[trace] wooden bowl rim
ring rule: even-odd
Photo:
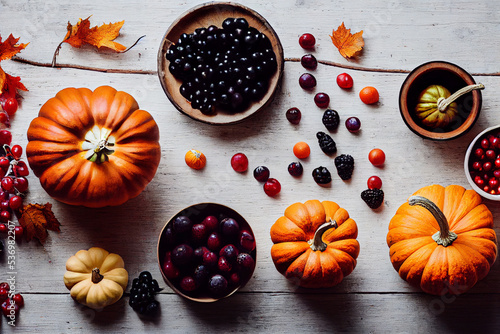
[[[489,194],[477,186],[473,180],[470,175],[469,163],[470,157],[472,153],[473,148],[480,138],[481,138],[486,134],[495,130],[500,130],[500,125],[498,125],[487,128],[481,132],[472,140],[467,149],[464,160],[464,170],[467,180],[471,186],[473,190],[477,192],[481,196],[490,200],[496,201],[500,201],[500,194],[496,195]]]
[[[460,127],[452,131],[446,132],[434,132],[423,128],[413,120],[407,107],[407,96],[411,83],[420,76],[428,72],[436,70],[447,70],[461,77],[468,86],[476,83],[473,77],[466,71],[458,65],[445,61],[431,61],[420,65],[410,72],[401,86],[399,97],[399,105],[400,113],[407,127],[413,132],[423,138],[439,141],[444,141],[457,138],[465,134],[473,127],[479,116],[482,105],[482,95],[479,89],[472,92],[473,100],[472,108],[468,117]]]
[[[170,101],[180,112],[195,120],[212,125],[226,125],[238,123],[254,115],[264,109],[272,102],[281,83],[284,67],[284,54],[282,45],[278,35],[274,29],[264,17],[254,10],[238,3],[232,2],[217,2],[213,1],[200,4],[186,11],[177,18],[168,28],[161,41],[157,58],[157,69],[158,75],[162,88]],[[206,115],[195,109],[185,110],[174,97],[167,86],[168,77],[172,80],[177,81],[176,87],[180,86],[180,81],[171,76],[166,65],[167,61],[165,57],[165,52],[172,43],[167,37],[177,26],[180,22],[188,18],[196,15],[200,12],[210,10],[212,6],[214,11],[218,8],[229,7],[241,12],[261,23],[268,33],[267,36],[272,35],[271,41],[277,43],[272,47],[275,53],[278,66],[275,74],[270,80],[270,85],[266,94],[260,101],[252,103],[246,110],[233,114],[217,110],[215,115]]]
[[[176,287],[165,275],[162,268],[163,253],[160,256],[160,245],[165,229],[172,223],[175,218],[185,212],[185,211],[194,209],[202,211],[208,207],[222,208],[226,211],[233,213],[239,221],[242,221],[256,239],[252,228],[246,219],[234,209],[222,204],[211,202],[202,202],[200,203],[194,204],[184,208],[171,216],[160,232],[157,243],[157,259],[160,272],[164,280],[173,291],[179,295],[189,300],[204,303],[214,302],[232,295],[237,291],[245,286],[250,280],[255,270],[257,261],[257,244],[253,251],[255,264],[254,268],[250,274],[248,279],[235,288],[228,294],[220,298],[212,298],[208,297],[200,298],[196,298],[185,294]],[[200,210],[196,208],[201,207]]]

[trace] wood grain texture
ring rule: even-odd
[[[407,285],[392,268],[385,239],[389,222],[398,207],[417,189],[430,184],[458,184],[470,189],[463,170],[465,151],[470,141],[483,129],[500,123],[500,99],[496,88],[500,86],[500,75],[474,76],[487,87],[482,93],[483,107],[477,123],[467,135],[448,142],[434,142],[420,138],[408,130],[399,113],[398,95],[406,74],[349,70],[355,84],[349,92],[339,89],[334,79],[346,69],[320,64],[314,73],[319,84],[313,93],[304,91],[298,86],[298,77],[305,71],[298,62],[286,61],[282,85],[272,104],[261,112],[239,124],[228,126],[212,126],[195,121],[178,112],[165,95],[156,76],[156,55],[163,35],[172,21],[201,1],[149,1],[145,4],[132,0],[116,2],[88,1],[77,6],[67,1],[24,1],[0,0],[0,33],[4,38],[11,32],[29,45],[19,56],[38,62],[50,63],[55,48],[64,36],[67,22],[90,16],[92,25],[126,20],[118,41],[126,46],[145,33],[146,37],[127,53],[96,52],[93,48],[74,49],[65,44],[58,58],[58,63],[128,71],[147,71],[152,74],[107,73],[65,68],[57,69],[4,60],[1,66],[7,73],[21,77],[29,92],[24,93],[21,107],[12,121],[13,142],[27,146],[26,131],[43,103],[63,88],[109,85],[134,95],[141,107],[151,113],[159,125],[162,159],[156,176],[141,195],[119,207],[94,209],[69,206],[52,200],[41,187],[35,176],[29,175],[30,189],[27,202],[50,203],[62,224],[60,233],[50,232],[45,245],[22,242],[17,244],[17,290],[24,294],[26,303],[15,330],[2,319],[2,332],[121,332],[213,332],[217,331],[268,332],[348,332],[365,333],[406,332],[494,332],[499,326],[500,263],[496,262],[487,277],[465,295],[451,299],[428,296]],[[298,44],[298,37],[305,31],[315,33],[318,43],[314,53],[318,59],[367,68],[409,70],[424,62],[440,59],[456,63],[472,73],[498,73],[500,63],[495,45],[500,45],[500,34],[484,33],[498,31],[498,14],[494,2],[448,1],[335,1],[319,0],[294,2],[253,0],[242,3],[262,14],[279,34],[286,57],[299,58],[305,53]],[[257,239],[257,267],[251,281],[237,295],[212,305],[201,305],[179,298],[162,282],[162,315],[156,320],[140,320],[127,304],[128,297],[101,312],[95,313],[73,302],[62,281],[66,259],[78,250],[97,245],[122,255],[131,276],[148,269],[160,280],[156,256],[158,234],[171,216],[186,206],[205,201],[221,203],[235,209],[251,224]],[[269,229],[289,204],[313,198],[333,200],[346,209],[358,224],[361,249],[356,269],[339,286],[325,291],[299,289],[287,282],[275,269],[271,259]],[[314,92],[327,92],[343,123],[349,115],[361,118],[362,130],[357,134],[350,134],[343,125],[331,134],[338,146],[338,154],[347,153],[355,157],[356,165],[352,180],[344,183],[336,174],[333,159],[323,154],[317,144],[316,131],[327,131],[321,122],[322,110],[313,105]],[[354,31],[364,29],[366,48],[359,60],[347,62],[334,48],[327,35],[343,21]],[[382,209],[373,211],[359,198],[371,174],[382,177],[385,200]],[[266,165],[283,186],[280,196],[269,198],[250,172],[258,165]],[[296,159],[291,150],[296,141],[307,141],[311,147],[311,156],[303,161],[304,175],[300,178],[292,178],[287,171],[288,164]],[[204,152],[208,160],[206,168],[199,172],[185,166],[184,153],[193,148]],[[318,187],[311,177],[312,170],[320,165],[327,166],[333,174],[332,187]],[[356,95],[366,85],[376,86],[381,96],[379,105],[365,106]],[[249,173],[238,174],[230,168],[230,158],[236,152],[244,152],[250,160]],[[384,168],[376,168],[367,161],[368,152],[375,147],[383,148],[387,157]],[[297,106],[304,115],[299,126],[292,125],[285,119],[285,110]],[[484,200],[495,218],[495,232],[499,233],[500,207],[496,201]],[[0,270],[0,282],[8,278],[6,270]],[[6,268],[6,257],[1,257],[0,266]]]

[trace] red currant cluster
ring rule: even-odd
[[[477,186],[484,191],[493,195],[500,194],[500,135],[493,135],[491,134],[486,137],[478,141],[478,143],[473,150],[469,163],[470,173],[471,177]]]
[[[0,303],[2,311],[5,317],[15,314],[16,318],[19,313],[19,308],[24,306],[24,300],[21,294],[15,294],[9,299],[10,289],[10,285],[6,282],[2,282],[4,283],[0,283]]]
[[[7,227],[5,224],[12,218],[12,214],[19,211],[22,207],[24,194],[28,189],[28,181],[25,177],[30,173],[25,162],[20,160],[24,149],[19,145],[10,146],[12,138],[10,131],[6,130],[0,130],[0,175],[1,179],[0,184],[0,232],[7,233]],[[22,226],[15,226],[16,237],[20,238],[23,234],[23,230]]]
[[[8,127],[10,126],[10,117],[14,115],[16,112],[18,108],[18,102],[16,98],[15,97],[5,98],[0,97],[0,122]]]

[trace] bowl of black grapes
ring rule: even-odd
[[[229,124],[238,123],[264,109],[272,102],[280,83],[284,66],[284,58],[282,45],[275,31],[265,18],[253,10],[237,3],[229,2],[203,3],[182,15],[169,27],[162,40],[158,54],[158,73],[161,85],[168,98],[177,109],[191,118],[210,124]]]
[[[168,285],[178,294],[188,299],[199,302],[213,302],[229,296],[245,285],[252,277],[256,263],[256,243],[253,231],[247,221],[234,210],[221,204],[213,203],[200,203],[188,207],[175,214],[167,223],[162,230],[158,241],[157,255],[161,274]]]

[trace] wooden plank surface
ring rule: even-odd
[[[77,5],[64,1],[53,2],[13,1],[0,1],[0,34],[4,38],[10,33],[31,44],[19,56],[31,63],[4,60],[1,67],[9,74],[20,76],[30,91],[23,94],[23,103],[12,123],[13,142],[26,146],[26,130],[42,104],[59,90],[69,86],[94,88],[106,84],[132,94],[142,108],[151,112],[160,127],[162,159],[156,176],[140,196],[117,208],[87,209],[58,203],[47,195],[34,175],[29,175],[30,191],[27,201],[42,203],[50,201],[63,226],[60,234],[51,233],[44,247],[34,242],[17,244],[17,288],[25,297],[26,304],[14,330],[2,319],[1,331],[66,332],[139,332],[146,331],[191,332],[242,331],[273,332],[298,331],[379,333],[392,332],[494,332],[499,329],[500,264],[496,262],[487,277],[465,295],[452,300],[425,295],[402,281],[391,266],[385,239],[390,218],[412,192],[429,184],[458,184],[469,188],[462,166],[466,148],[475,135],[485,128],[500,123],[500,98],[495,89],[500,86],[498,48],[500,36],[495,2],[445,1],[310,1],[244,1],[246,5],[265,16],[281,38],[287,60],[281,89],[270,107],[243,123],[226,127],[216,127],[198,123],[179,113],[165,97],[156,75],[156,56],[161,38],[172,20],[201,1],[149,1],[144,5],[137,1],[90,1]],[[241,292],[213,305],[205,306],[183,300],[166,287],[161,295],[162,315],[155,321],[141,320],[127,304],[128,296],[101,312],[94,312],[73,302],[62,281],[65,261],[79,249],[100,246],[122,255],[131,276],[135,276],[142,270],[149,270],[160,280],[156,256],[156,244],[159,232],[170,217],[186,206],[203,201],[219,202],[235,209],[250,222],[258,239],[257,266],[253,278]],[[334,200],[347,209],[358,224],[361,250],[356,270],[337,287],[323,291],[298,289],[289,283],[275,270],[270,257],[269,228],[289,204],[313,198]],[[475,79],[484,84],[482,113],[477,123],[467,135],[449,142],[433,142],[419,138],[407,129],[399,114],[398,93],[407,71],[424,62],[436,59],[453,62],[476,74]],[[324,164],[335,174],[333,160],[320,151],[315,136],[317,131],[325,131],[321,121],[322,110],[313,105],[313,94],[301,90],[296,80],[304,70],[295,59],[305,54],[296,41],[303,32],[312,32],[319,41],[314,53],[319,59],[361,69],[347,69],[356,82],[352,91],[339,90],[335,82],[336,75],[347,70],[336,66],[320,65],[314,73],[318,81],[316,90],[328,93],[342,120],[354,115],[362,120],[362,132],[352,135],[342,126],[332,134],[340,153],[350,153],[357,162],[351,182],[344,182],[335,176],[330,188],[317,187],[310,175],[313,168]],[[128,53],[96,52],[93,48],[73,49],[64,44],[57,63],[128,71],[137,73],[103,73],[88,70],[46,67],[57,45],[64,36],[67,22],[90,16],[93,24],[126,20],[119,42],[128,46],[145,33],[145,38]],[[364,29],[366,48],[359,60],[347,62],[335,50],[327,35],[343,21],[355,31]],[[370,175],[380,175],[386,196],[383,208],[373,212],[361,201],[360,196]],[[250,173],[257,165],[266,165],[283,186],[277,198],[267,197]],[[303,162],[305,173],[300,179],[291,178],[285,167],[295,159],[291,150],[294,142],[307,141],[313,149],[310,158]],[[207,154],[208,163],[204,171],[193,171],[184,164],[184,153],[193,147]],[[378,87],[381,97],[378,106],[365,106],[356,93],[367,84]],[[237,174],[230,168],[229,159],[236,152],[244,152],[250,159],[249,173]],[[375,168],[367,160],[368,151],[376,147],[382,148],[388,157],[384,168]],[[300,108],[304,116],[299,126],[293,126],[285,119],[285,111],[292,106]],[[484,201],[493,212],[497,235],[499,230],[500,207],[496,202]],[[0,281],[7,279],[6,271],[0,269]],[[374,73],[371,69],[388,70]]]

